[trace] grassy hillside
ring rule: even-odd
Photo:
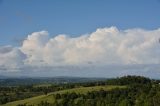
[[[13,102],[8,103],[4,105],[1,106],[15,106],[19,104],[28,104],[26,105],[30,104],[34,104],[35,105],[41,102],[42,101],[46,101],[52,103],[54,102],[54,97],[53,95],[57,93],[63,94],[64,93],[69,93],[73,92],[85,94],[90,91],[97,91],[102,89],[108,91],[106,90],[111,90],[117,88],[126,88],[126,86],[116,86],[109,85],[105,86],[101,86],[85,87],[76,88],[65,90],[63,90],[47,94],[48,95],[43,95],[35,97],[29,98],[30,99],[21,100]]]

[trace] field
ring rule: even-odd
[[[111,90],[117,88],[126,88],[126,86],[119,86],[113,85],[115,86],[111,85],[107,85],[105,86],[100,86],[86,87],[82,87],[70,89],[57,91],[56,92],[48,93],[47,95],[43,95],[35,97],[34,97],[27,99],[16,101],[12,102],[2,105],[3,106],[15,106],[19,104],[25,104],[29,105],[27,104],[32,104],[36,105],[40,103],[42,101],[46,101],[50,103],[54,103],[54,96],[52,96],[58,93],[61,94],[66,93],[70,93],[74,92],[82,94],[85,94],[90,91],[98,91],[102,89],[106,91]]]

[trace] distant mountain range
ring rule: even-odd
[[[62,76],[52,77],[21,77],[23,76],[19,77],[14,77],[2,76],[1,74],[0,79],[0,85],[3,86],[11,86],[22,85],[26,85],[39,84],[46,83],[57,84],[72,83],[79,83],[84,82],[99,81],[106,80],[106,78],[91,78],[75,77]]]

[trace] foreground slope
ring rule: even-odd
[[[70,89],[57,91],[52,93],[46,94],[48,95],[43,95],[39,96],[26,99],[13,102],[8,103],[1,106],[15,106],[19,104],[23,104],[32,105],[30,104],[34,105],[32,104],[36,105],[40,103],[42,101],[46,101],[50,103],[54,103],[54,95],[58,93],[62,94],[65,93],[71,93],[73,92],[82,94],[86,94],[87,92],[94,91],[98,91],[102,89],[106,91],[111,90],[117,88],[126,88],[126,86],[119,86],[108,85],[104,86],[99,86],[87,87],[83,87]]]

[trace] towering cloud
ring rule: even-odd
[[[46,31],[35,32],[28,36],[23,42],[22,47],[14,47],[8,46],[0,47],[0,59],[5,61],[1,61],[0,64],[1,69],[5,67],[6,69],[10,70],[10,68],[29,67],[51,67],[64,66],[62,67],[73,66],[86,67],[92,65],[96,66],[121,65],[134,65],[136,64],[140,65],[151,64],[160,64],[160,45],[159,41],[160,35],[160,29],[155,30],[133,29],[123,30],[119,30],[115,27],[108,28],[99,28],[94,32],[90,34],[82,35],[76,38],[72,38],[66,35],[58,35],[54,38],[50,38],[48,32]]]

